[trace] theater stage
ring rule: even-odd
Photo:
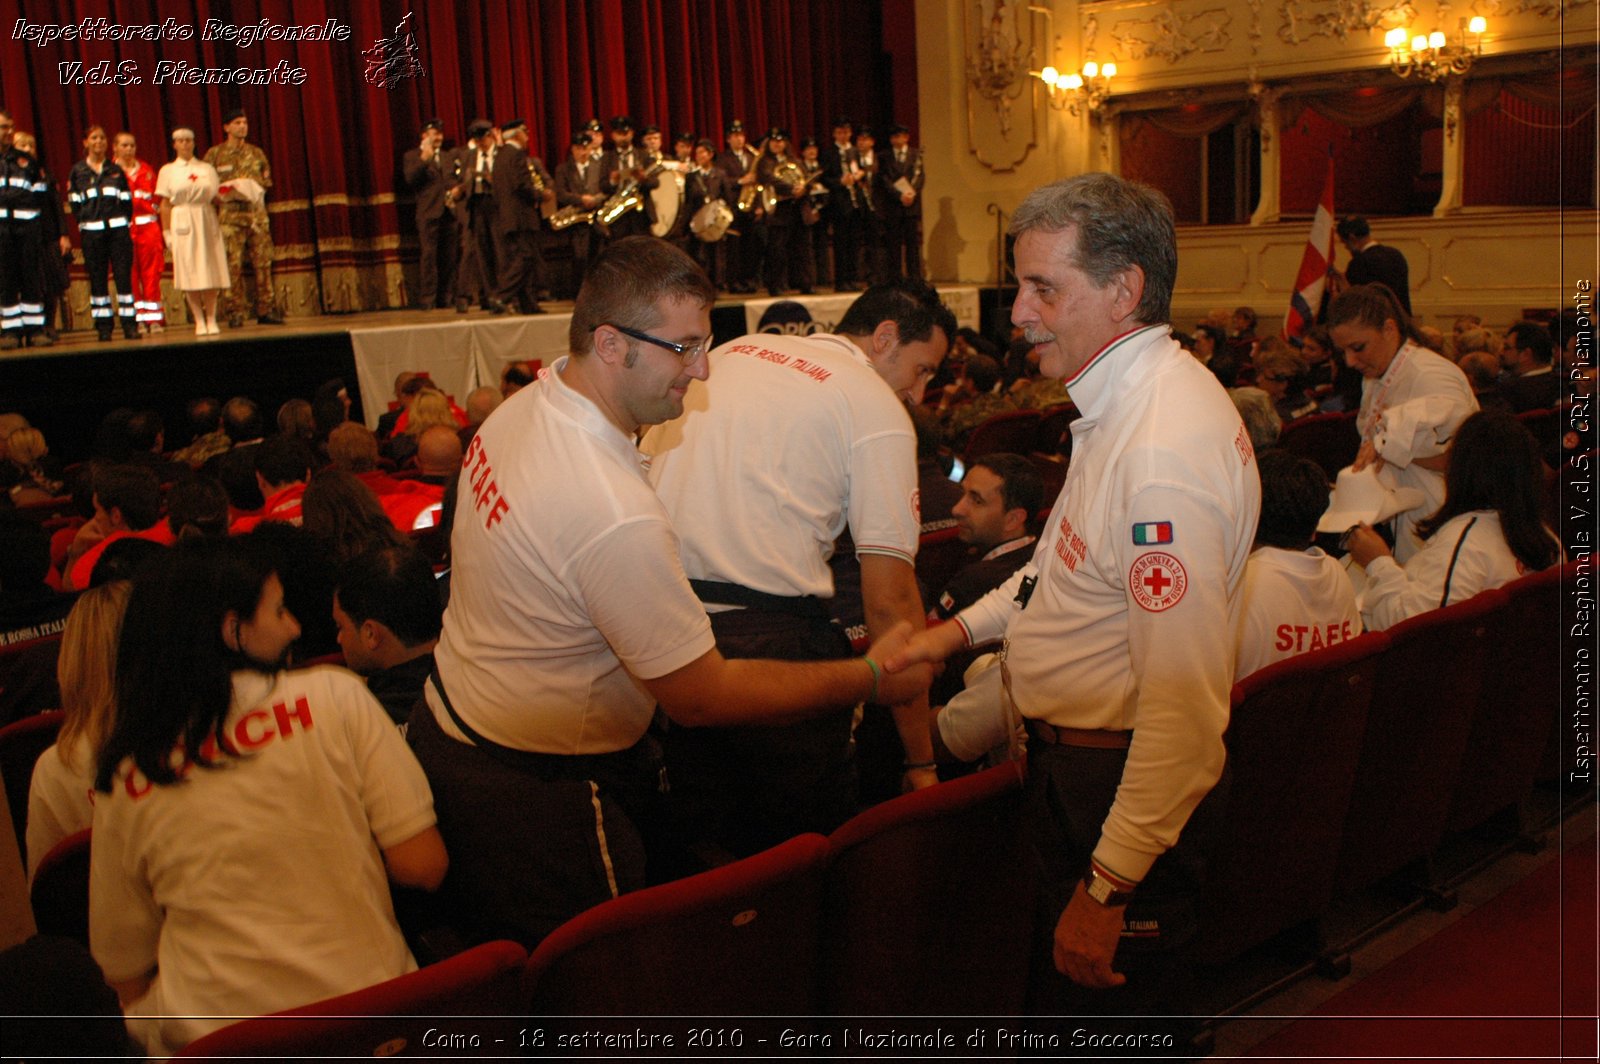
[[[397,372],[424,370],[459,402],[479,384],[497,385],[506,362],[531,359],[547,363],[566,352],[571,303],[553,302],[539,316],[495,315],[476,309],[464,315],[449,310],[403,310],[290,318],[283,326],[246,325],[214,337],[196,338],[191,326],[175,325],[155,337],[101,343],[85,329],[64,333],[55,346],[0,352],[0,411],[20,411],[44,432],[54,454],[68,462],[84,457],[101,418],[117,406],[155,409],[165,418],[173,444],[185,438],[183,404],[192,397],[246,395],[258,400],[269,417],[288,398],[308,397],[328,378],[344,378],[354,402],[351,416],[373,427],[391,398]],[[754,330],[774,299],[722,297],[712,311],[712,328],[718,343]],[[980,326],[980,289],[972,286],[940,286],[939,291],[963,327]],[[805,306],[822,332],[829,329],[855,297],[854,293],[790,297]]]

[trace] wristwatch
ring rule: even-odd
[[[1086,892],[1091,899],[1104,906],[1109,907],[1125,905],[1130,901],[1133,895],[1133,888],[1124,889],[1122,884],[1106,876],[1091,863],[1084,877],[1083,882]]]

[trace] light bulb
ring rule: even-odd
[[[1384,40],[1385,45],[1391,49],[1400,48],[1405,45],[1407,37],[1407,31],[1405,27],[1397,27],[1388,31]]]
[[[1474,34],[1483,34],[1486,30],[1486,21],[1484,17],[1480,16],[1474,16],[1469,23],[1469,31]]]
[[[1117,72],[1116,64],[1112,62],[1107,62],[1101,69],[1101,74],[1108,79],[1114,77]]]
[[[1061,83],[1066,89],[1074,91],[1081,89],[1084,83],[1081,75],[1075,73],[1066,76]]]
[[[1412,38],[1411,46],[1412,52],[1422,52],[1427,50],[1429,46],[1427,37],[1422,35],[1418,35]]]
[[[1446,39],[1445,34],[1441,31],[1435,30],[1430,34],[1427,42],[1429,47],[1433,49],[1441,49],[1445,47],[1446,43]]]
[[[1094,61],[1090,61],[1084,64],[1082,72],[1084,78],[1089,79],[1095,78],[1099,73],[1099,65]]]
[[[1046,66],[1039,74],[1041,80],[1051,87],[1055,87],[1059,78],[1059,72],[1052,66]]]

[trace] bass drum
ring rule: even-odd
[[[660,174],[657,187],[649,192],[653,206],[654,218],[650,228],[651,234],[659,238],[670,238],[680,234],[683,226],[680,216],[684,195],[685,179],[682,173],[669,168]]]
[[[700,241],[708,243],[721,240],[734,222],[734,212],[722,199],[716,199],[706,203],[696,212],[690,222],[690,230]]]

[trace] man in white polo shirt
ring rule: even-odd
[[[926,686],[928,675],[879,684],[877,659],[805,664],[727,661],[716,651],[706,614],[683,576],[674,529],[646,478],[633,440],[639,428],[678,416],[690,381],[706,377],[713,289],[693,260],[666,243],[643,236],[614,243],[588,272],[573,312],[569,355],[505,403],[482,425],[465,457],[452,539],[452,591],[424,710],[414,713],[408,736],[434,787],[441,829],[453,858],[447,886],[459,914],[485,933],[533,943],[580,910],[646,883],[645,854],[663,774],[647,729],[657,706],[672,720],[695,725],[797,721],[841,702],[873,697],[908,698]]]
[[[1047,938],[1038,954],[1068,979],[1035,979],[1040,992],[1032,1010],[1057,1015],[1186,1011],[1170,993],[1181,949],[1194,924],[1196,826],[1189,817],[1222,772],[1242,580],[1261,502],[1258,475],[1245,427],[1220,384],[1172,339],[1168,324],[1177,257],[1172,210],[1160,193],[1106,173],[1088,173],[1033,192],[1012,216],[1019,294],[1011,315],[1040,355],[1043,374],[1064,381],[1083,416],[1073,424],[1072,465],[1030,565],[947,624],[929,629],[889,666],[946,657],[963,646],[1005,636],[1004,692],[1029,727],[1028,815],[1044,874]]]
[[[850,657],[849,640],[827,609],[835,588],[828,562],[835,540],[848,528],[857,552],[868,632],[877,639],[900,621],[922,628],[924,612],[913,568],[919,533],[915,434],[904,404],[918,402],[948,349],[956,320],[932,288],[918,281],[875,286],[854,301],[838,323],[836,335],[793,336],[763,333],[740,338],[711,352],[712,378],[690,386],[683,418],[651,429],[641,447],[651,458],[650,476],[682,540],[685,572],[710,613],[718,647],[728,657],[809,660]],[[665,745],[675,804],[687,821],[686,830],[739,856],[758,851],[800,832],[833,830],[854,811],[857,799],[851,737],[854,703],[844,702],[829,715],[781,729],[668,729]],[[910,787],[936,783],[925,700],[895,708]]]

